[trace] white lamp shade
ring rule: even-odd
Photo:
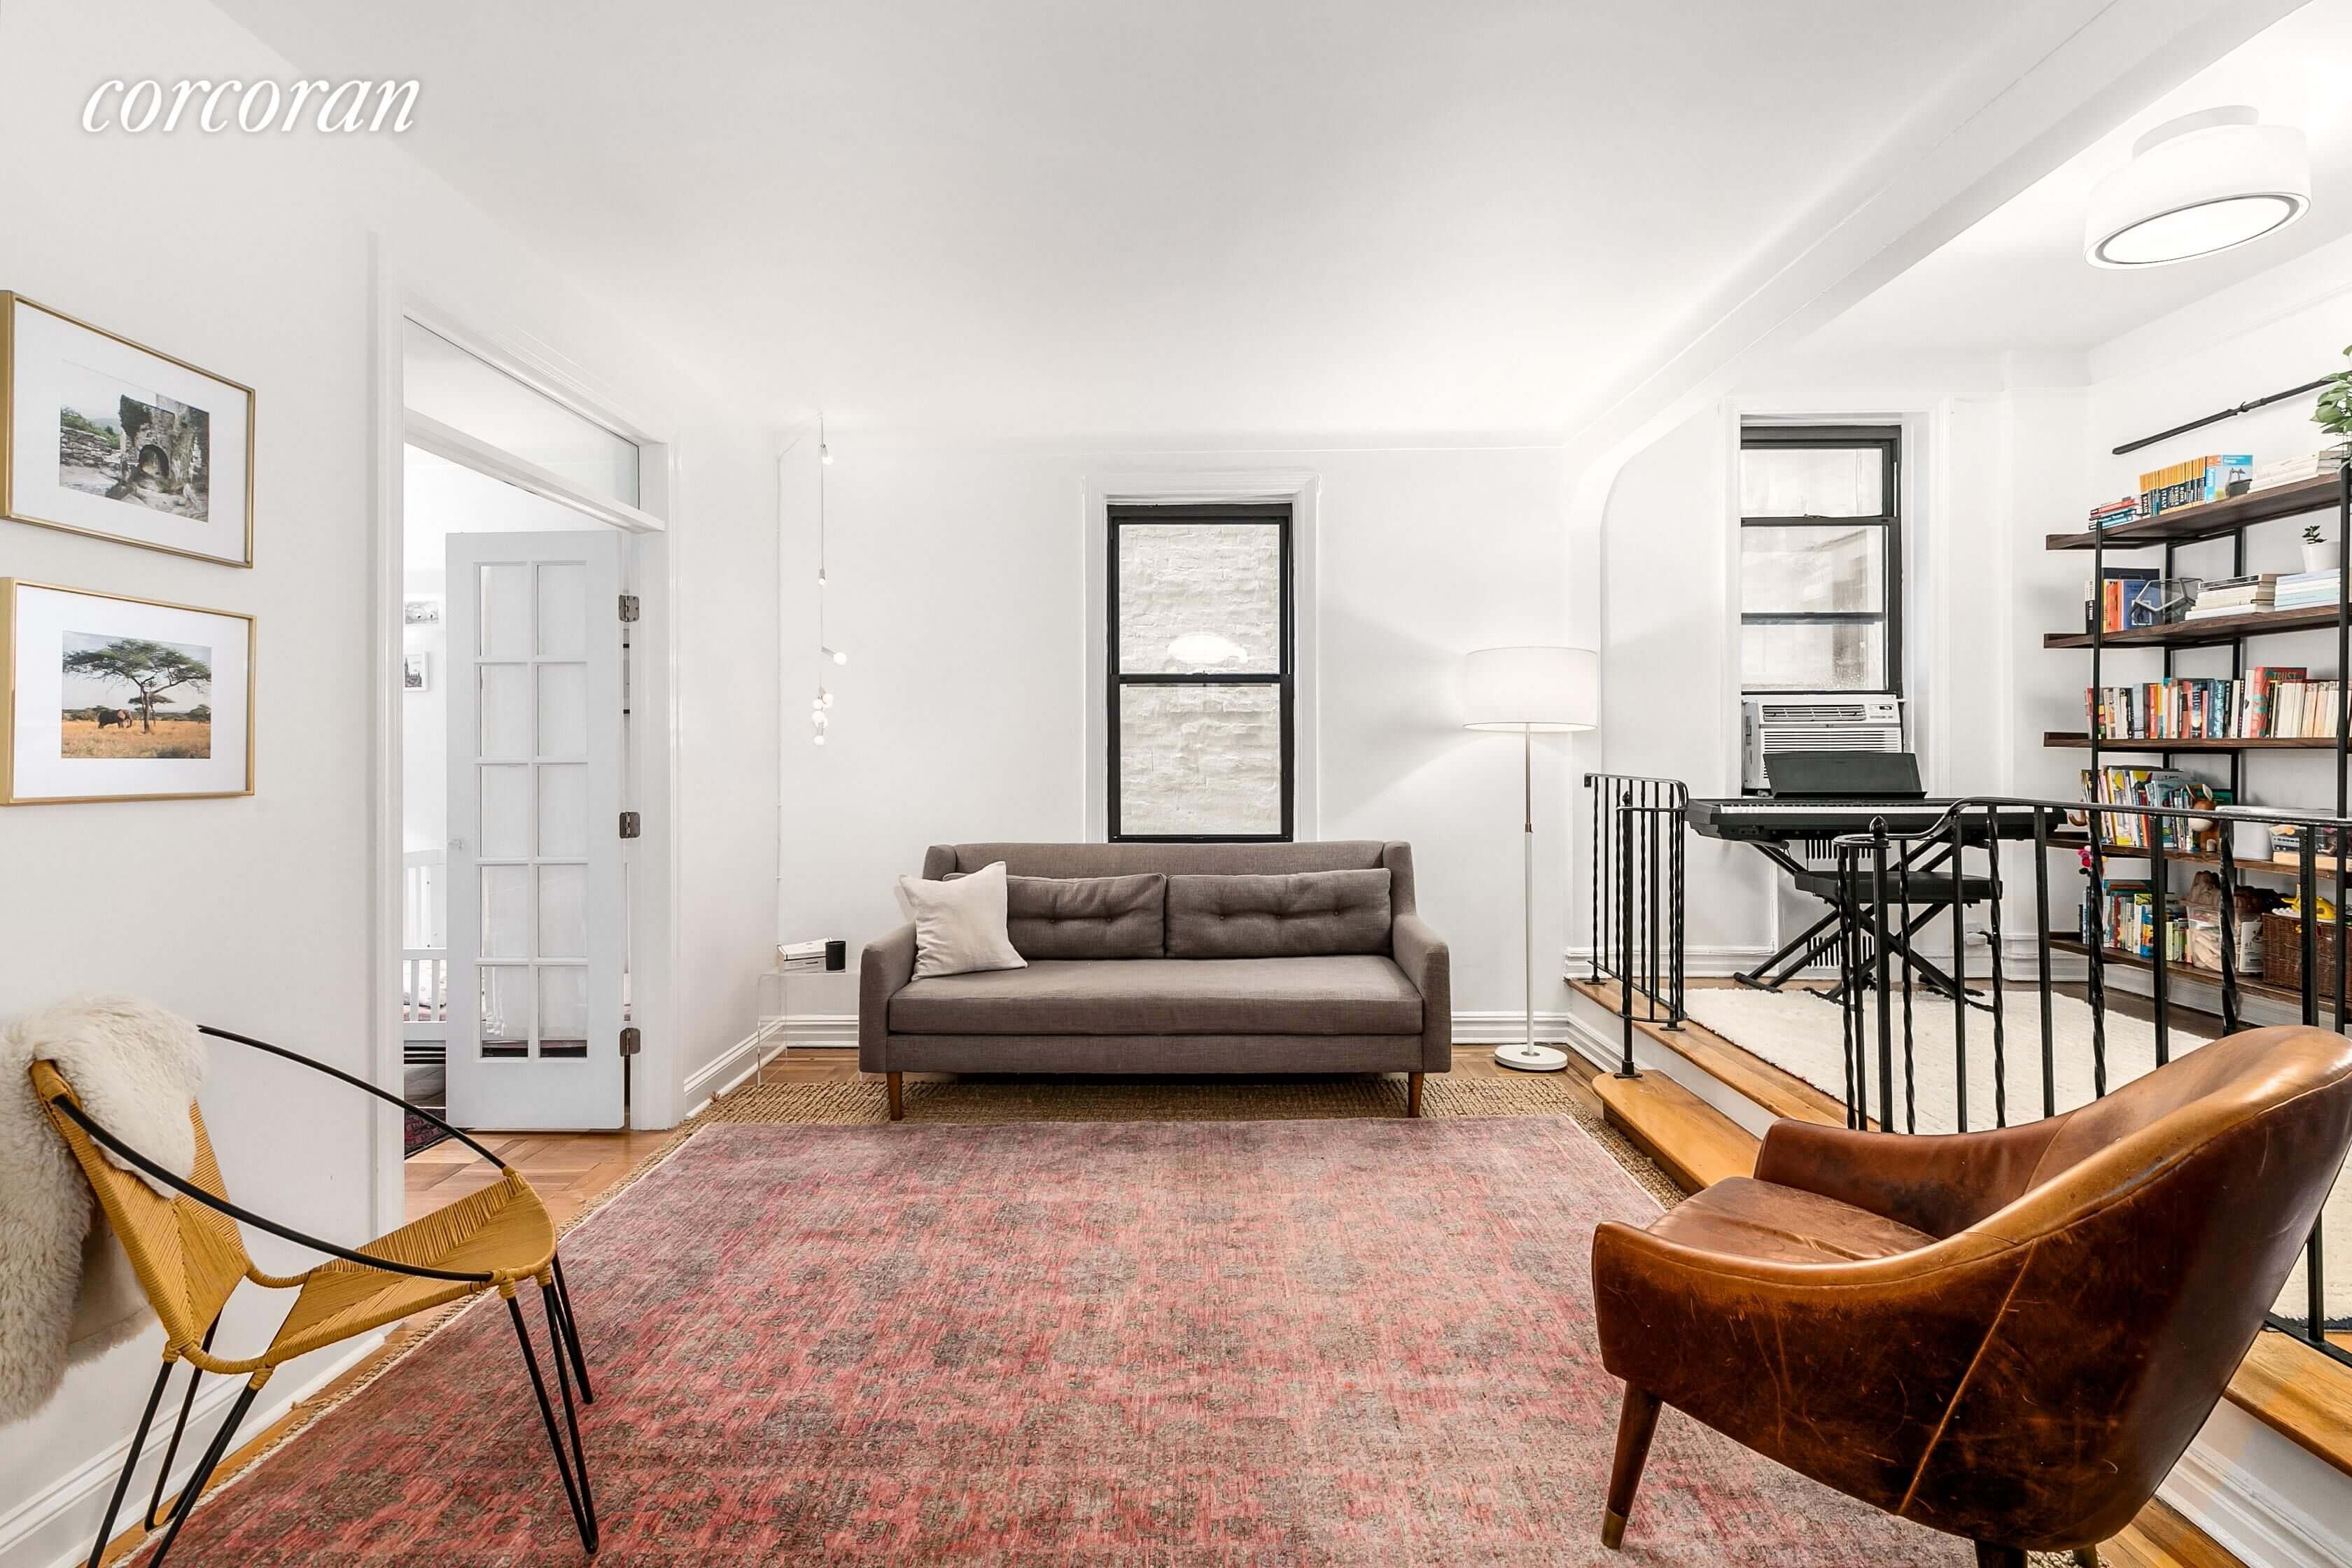
[[[2261,124],[2252,108],[2231,105],[2181,117],[2158,126],[2137,141],[2131,162],[2103,179],[2090,196],[2085,217],[2085,255],[2094,265],[2111,268],[2144,267],[2179,261],[2243,244],[2300,217],[2310,205],[2312,185],[2305,136],[2294,126]]]
[[[1485,731],[1576,731],[1594,729],[1598,721],[1598,659],[1592,649],[1541,646],[1486,648],[1469,653],[1462,670],[1462,693],[1465,728]]]

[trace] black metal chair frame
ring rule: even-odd
[[[599,1550],[600,1535],[575,1410],[572,1383],[579,1382],[579,1403],[593,1405],[595,1399],[558,1248],[549,1260],[551,1287],[542,1282],[541,1297],[563,1406],[563,1427],[561,1431],[517,1294],[505,1299],[579,1538],[591,1557]],[[489,1273],[443,1270],[380,1258],[318,1238],[227,1202],[168,1171],[109,1132],[69,1100],[60,1096],[51,1103],[98,1143],[151,1178],[231,1219],[334,1258],[387,1273],[487,1285],[496,1279]],[[147,1568],[160,1568],[257,1395],[260,1384],[248,1381],[163,1519],[158,1520],[164,1491],[204,1373],[192,1364],[189,1382],[142,1522],[147,1531],[166,1531]],[[289,1049],[211,1026],[198,1026],[201,1034],[243,1045],[310,1068],[427,1121],[489,1163],[506,1169],[495,1153],[441,1117],[348,1073]],[[99,1568],[174,1365],[166,1359],[150,1393],[85,1567]],[[203,1347],[208,1352],[220,1322],[217,1313],[205,1333]]]

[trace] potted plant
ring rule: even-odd
[[[2352,437],[2352,367],[2330,376],[2321,388],[2313,418],[2326,432],[2340,439],[2335,454],[2341,459],[2346,454],[2347,448],[2341,438]],[[2352,360],[2352,344],[2343,351],[2347,360]]]
[[[2305,572],[2315,573],[2335,570],[2340,560],[2340,542],[2326,542],[2320,524],[2314,523],[2305,527],[2303,531],[2301,547]]]

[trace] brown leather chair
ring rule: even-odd
[[[2283,1286],[2352,1142],[2352,1040],[2310,1028],[2269,1028],[2218,1040],[2072,1113],[1998,1131],[1911,1137],[1778,1121],[1764,1139],[1755,1175],[1710,1185],[1643,1229],[1608,1223],[1595,1234],[1593,1270],[1602,1361],[1627,1386],[1601,1539],[1619,1546],[1662,1402],[1838,1491],[1977,1543],[1979,1564],[2022,1565],[2024,1551],[2088,1549],[2117,1533],[2147,1503],[2211,1411]]]

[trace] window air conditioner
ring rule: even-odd
[[[1901,698],[1834,694],[1811,695],[1795,694],[1742,700],[1742,790],[1747,793],[1769,788],[1769,758],[1779,752],[1839,751],[1895,753],[1905,750]]]

